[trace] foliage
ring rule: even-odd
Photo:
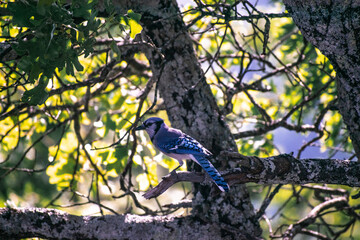
[[[97,1],[92,1],[78,0],[69,5],[66,1],[44,0],[38,1],[25,1],[9,2],[6,7],[10,14],[9,18],[11,21],[3,26],[2,35],[3,38],[8,38],[8,42],[16,53],[20,58],[16,65],[20,72],[28,73],[24,80],[27,83],[35,84],[41,75],[37,86],[32,89],[25,92],[22,101],[29,103],[31,105],[40,105],[44,103],[48,96],[45,88],[48,83],[49,79],[53,77],[55,70],[60,71],[65,69],[67,75],[75,76],[75,70],[80,72],[85,69],[78,59],[80,55],[87,57],[94,52],[94,46],[96,39],[102,31],[108,31],[109,36],[111,36],[110,29],[112,24],[124,23],[119,24],[121,31],[125,31],[125,27],[129,26],[131,30],[130,36],[134,38],[136,34],[141,31],[141,27],[138,23],[140,20],[140,15],[130,10],[126,16],[115,15],[113,8],[107,7],[108,13],[111,16],[106,23],[99,18],[99,14],[96,8]],[[114,41],[111,48],[119,55],[121,54],[118,49]]]
[[[16,58],[6,59],[4,50],[1,54],[0,95],[1,99],[0,116],[0,182],[0,202],[17,205],[54,206],[81,204],[90,204],[97,209],[75,209],[81,214],[99,212],[132,212],[146,214],[169,214],[179,209],[164,209],[158,200],[145,205],[137,194],[157,184],[160,177],[177,166],[176,162],[165,157],[154,148],[144,133],[136,135],[132,132],[133,124],[145,113],[167,118],[160,101],[156,102],[156,84],[150,80],[151,74],[148,59],[134,38],[141,30],[141,15],[131,10],[124,15],[118,13],[113,6],[107,5],[103,11],[96,10],[97,1],[78,0],[69,5],[66,1],[45,0],[1,3],[1,7],[9,12],[0,19],[2,43],[17,54]],[[306,42],[287,14],[269,15],[247,1],[221,1],[221,5],[214,1],[196,1],[197,6],[188,6],[184,11],[184,19],[194,39],[196,52],[221,111],[234,134],[240,152],[245,155],[270,156],[283,152],[285,148],[300,157],[315,147],[332,157],[340,152],[342,157],[353,158],[352,147],[336,107],[335,73],[329,61],[316,49]],[[308,206],[317,205],[312,187],[285,186],[275,195],[274,206],[287,205],[286,215],[274,214],[277,224],[286,224],[291,221],[285,216],[301,219],[300,209],[309,212]],[[189,185],[182,185],[173,190],[177,196],[161,199],[165,201],[178,201],[190,195]],[[271,192],[272,187],[255,185],[252,198],[258,203]],[[302,141],[298,148],[289,149],[284,143],[284,138],[294,133]],[[340,224],[347,216],[331,215],[333,225]],[[270,11],[278,10],[281,5],[271,5]],[[346,236],[355,234],[349,230]],[[151,47],[151,42],[143,45]]]

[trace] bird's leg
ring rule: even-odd
[[[175,168],[175,169],[170,172],[171,175],[176,174],[176,170],[180,168],[183,164],[183,161],[182,160],[178,160],[179,164],[179,166]]]

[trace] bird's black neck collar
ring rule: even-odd
[[[164,124],[163,122],[162,122],[156,122],[156,127],[154,131],[154,134],[151,138],[151,140],[152,142],[155,136],[158,132],[160,129],[163,123]]]

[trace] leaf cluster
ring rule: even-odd
[[[123,21],[125,23],[120,25],[120,30],[124,32],[128,25],[131,30],[131,38],[141,31],[139,23],[141,16],[130,9],[126,16],[116,15],[113,7],[107,5],[106,12],[99,13],[97,10],[97,1],[79,0],[74,1],[70,4],[66,1],[44,0],[36,1],[32,0],[24,1],[9,2],[5,8],[9,13],[9,24],[7,27],[9,31],[3,31],[4,35],[11,46],[18,56],[19,60],[16,65],[19,71],[25,73],[26,83],[37,84],[39,85],[30,90],[26,91],[22,100],[32,105],[39,105],[44,103],[48,96],[44,87],[54,75],[55,70],[61,71],[65,69],[67,75],[75,76],[75,71],[83,71],[84,67],[79,60],[79,56],[87,57],[94,52],[94,45],[98,36],[102,34],[102,28],[109,28],[109,25]],[[109,17],[110,21],[106,21],[106,25],[99,17],[103,15],[118,17]],[[116,44],[111,47],[119,55],[121,54]],[[17,32],[11,29],[19,29]]]

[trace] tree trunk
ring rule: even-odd
[[[236,151],[237,147],[229,129],[218,109],[217,104],[198,61],[189,34],[181,17],[179,9],[175,1],[167,0],[147,0],[131,5],[125,5],[142,15],[141,21],[146,35],[157,48],[147,54],[154,77],[158,78],[159,92],[164,102],[169,119],[174,127],[178,128],[197,139],[216,156],[223,150],[228,150]],[[239,233],[244,234],[250,239],[261,235],[261,229],[255,215],[246,187],[242,185],[234,186],[229,193],[214,196],[210,195],[211,186],[196,185],[194,190],[193,209],[192,213],[193,217],[201,219],[206,222],[219,224],[227,228],[238,229],[239,231],[232,232],[225,231],[234,238],[239,237]],[[219,169],[229,166],[227,162],[218,160],[212,163]],[[119,2],[119,6],[124,6],[124,2]]]
[[[319,0],[312,1],[296,0],[284,0],[284,3],[297,25],[306,39],[320,50],[323,54],[329,58],[337,74],[338,107],[341,114],[348,129],[352,143],[358,159],[360,160],[360,1],[349,1],[335,0],[331,1]]]

